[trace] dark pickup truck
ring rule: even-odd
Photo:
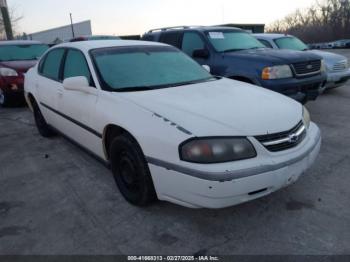
[[[194,59],[200,64],[209,66],[212,74],[250,83],[284,94],[300,102],[305,103],[310,100],[316,100],[319,94],[323,91],[326,79],[326,76],[323,59],[317,55],[298,51],[284,50],[275,50],[267,48],[249,33],[238,28],[224,27],[188,27],[178,27],[155,29],[150,31],[143,35],[142,40],[160,42],[175,46],[180,49]]]

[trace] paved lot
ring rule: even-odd
[[[350,84],[346,87],[329,92],[321,97],[318,101],[308,104],[313,119],[322,129],[324,142],[320,156],[313,168],[293,186],[256,201],[223,210],[192,210],[166,203],[159,203],[147,209],[140,209],[132,206],[125,202],[116,188],[110,172],[101,164],[84,152],[61,137],[48,140],[39,136],[34,125],[31,113],[26,109],[0,109],[0,254],[187,254],[296,254],[350,254]]]

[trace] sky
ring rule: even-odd
[[[74,22],[86,20],[91,20],[93,33],[94,34],[127,35],[132,34],[142,34],[150,29],[169,26],[188,25],[213,25],[227,23],[263,23],[268,24],[283,17],[298,8],[302,9],[311,5],[316,0],[171,0],[60,0],[7,0],[9,8],[13,10],[16,16],[24,16],[17,24],[15,29],[17,33],[32,33],[69,24],[69,13],[72,13]]]

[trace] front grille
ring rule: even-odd
[[[301,121],[299,124],[292,129],[288,131],[274,134],[264,135],[255,137],[266,149],[272,152],[277,152],[282,151],[293,148],[300,144],[304,139],[306,136],[306,129],[304,123]]]
[[[344,61],[339,62],[334,65],[332,69],[334,71],[343,71],[347,69],[348,67],[348,63],[345,59]]]
[[[305,62],[301,62],[292,64],[292,67],[296,76],[303,76],[320,73],[321,69],[321,60],[314,60],[316,61]]]

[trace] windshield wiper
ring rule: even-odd
[[[198,80],[191,81],[185,82],[174,84],[169,84],[168,87],[176,87],[180,86],[189,85],[201,83],[212,81],[214,81],[219,80],[215,77],[211,77],[209,78]]]
[[[208,78],[204,79],[191,81],[178,83],[170,84],[159,85],[151,86],[144,86],[130,87],[114,89],[113,91],[118,92],[128,92],[147,91],[159,89],[169,88],[173,87],[177,87],[187,85],[196,84],[205,82],[214,81],[221,79],[222,78],[214,77],[215,76]]]
[[[132,87],[120,88],[114,90],[114,91],[119,92],[129,92],[146,91],[152,90],[154,89],[153,87],[145,86],[140,86],[136,87]]]
[[[223,53],[232,52],[241,51],[246,50],[261,49],[265,47],[250,47],[252,48],[248,48],[242,49],[244,48],[240,49],[230,49],[223,51]]]
[[[224,53],[233,52],[245,50],[247,49],[228,49],[221,52],[223,52]]]

